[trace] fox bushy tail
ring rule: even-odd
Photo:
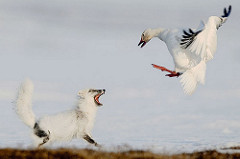
[[[28,126],[31,128],[33,128],[35,123],[35,116],[32,110],[32,96],[34,87],[32,81],[29,79],[25,79],[23,83],[20,85],[17,96],[16,103],[16,112],[21,120]]]

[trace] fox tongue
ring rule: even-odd
[[[103,94],[97,94],[94,98],[98,105],[102,105],[99,101],[99,97]]]

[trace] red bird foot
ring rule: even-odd
[[[176,72],[175,73],[167,74],[164,76],[174,77],[178,77],[183,73]]]
[[[165,76],[174,77],[179,77],[182,73],[177,72],[173,71],[170,70],[164,67],[153,64],[152,65],[153,67],[157,69],[161,69],[159,70],[164,71],[171,73],[170,74],[166,74]]]

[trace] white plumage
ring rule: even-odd
[[[166,29],[162,28],[150,29],[146,29],[142,34],[141,39],[138,45],[142,47],[154,37],[158,37],[160,40],[164,41],[171,55],[172,55],[175,66],[174,71],[169,70],[164,67],[152,64],[154,68],[169,72],[166,76],[172,77],[176,77],[180,76],[181,80],[180,81],[183,87],[185,93],[190,95],[194,92],[198,84],[204,84],[205,81],[206,63],[213,58],[215,52],[217,47],[217,29],[225,22],[230,14],[231,10],[231,5],[228,9],[224,8],[224,15],[220,17],[214,16],[209,17],[207,22],[205,25],[202,21],[197,29]]]

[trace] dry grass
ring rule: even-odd
[[[22,159],[239,159],[240,157],[240,153],[221,153],[214,150],[198,152],[190,153],[186,153],[173,155],[155,154],[148,151],[143,151],[133,150],[122,152],[106,152],[87,149],[44,149],[40,150],[32,149],[34,150],[13,149],[7,148],[5,149],[0,149],[0,159],[15,159],[13,158]]]

